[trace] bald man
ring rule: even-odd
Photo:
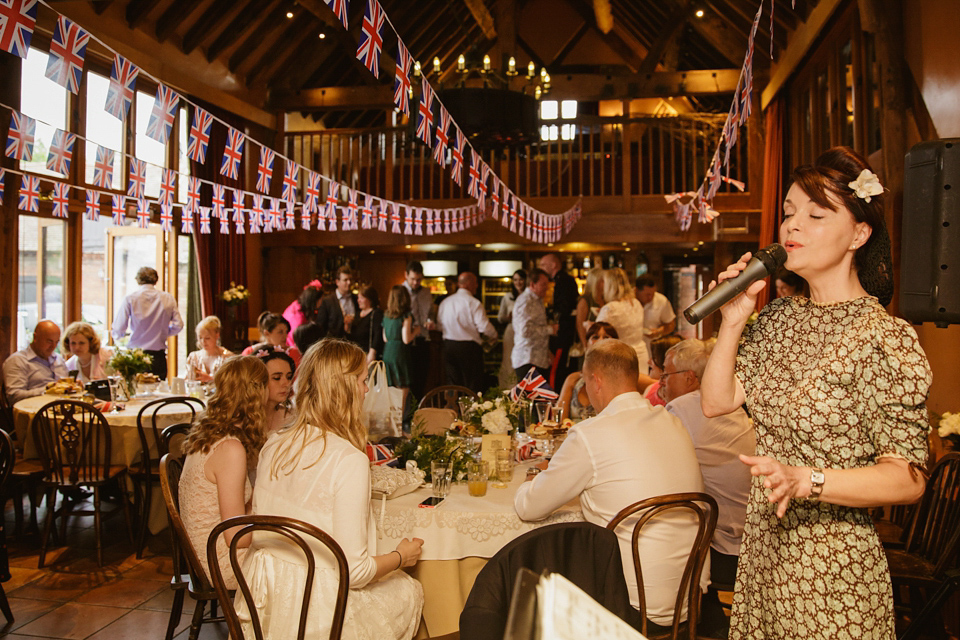
[[[64,360],[60,354],[55,352],[60,339],[61,331],[58,325],[48,320],[42,320],[35,326],[31,343],[24,349],[10,355],[3,364],[3,372],[6,394],[11,405],[22,399],[43,394],[48,383],[67,377],[68,373]]]
[[[482,304],[475,296],[478,286],[478,279],[472,272],[462,272],[458,278],[458,288],[456,293],[445,298],[440,304],[437,315],[437,324],[443,335],[443,353],[446,384],[465,386],[476,392],[485,391],[485,382],[482,344],[484,337],[492,341],[497,338],[497,331],[489,320]]]

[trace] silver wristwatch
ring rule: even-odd
[[[811,481],[811,490],[808,499],[811,500],[819,500],[821,494],[823,489],[825,478],[823,470],[819,468],[812,468],[810,477]]]

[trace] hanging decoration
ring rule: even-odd
[[[119,55],[115,53],[105,104],[106,112],[121,120],[126,118],[135,93],[135,83],[140,71],[138,67]]]
[[[75,94],[78,93],[82,75],[86,47],[90,37],[88,33],[62,15],[58,19],[55,27],[53,39],[50,44],[48,60],[45,72],[45,76]]]
[[[65,176],[69,175],[69,170],[72,159],[77,136],[73,134],[57,128],[48,151],[48,156],[46,164],[47,169],[53,172],[61,174]]]
[[[6,156],[28,162],[32,157],[36,128],[36,121],[32,118],[28,117],[17,111],[12,111],[6,150]]]
[[[0,0],[0,50],[16,55],[22,58],[26,58],[37,19],[38,0]]]
[[[115,152],[104,147],[98,145],[94,167],[94,175],[93,182],[95,186],[106,189],[112,187],[114,158]]]
[[[200,107],[196,107],[194,111],[194,117],[189,133],[187,153],[188,157],[199,164],[204,164],[205,162],[207,148],[209,143],[213,120],[213,116],[208,112]]]

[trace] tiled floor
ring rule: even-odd
[[[47,556],[47,567],[38,570],[39,534],[25,531],[18,542],[13,538],[13,505],[8,503],[6,511],[7,541],[12,579],[2,585],[8,597],[15,619],[13,623],[0,627],[0,637],[11,639],[89,639],[94,640],[163,639],[174,595],[168,584],[173,570],[167,531],[150,538],[143,559],[137,559],[122,516],[106,520],[104,526],[104,567],[97,567],[93,517],[78,517],[70,520],[64,546],[51,546]],[[186,640],[194,603],[187,595],[175,638]],[[199,637],[204,640],[227,640],[226,626],[219,624],[204,624]]]

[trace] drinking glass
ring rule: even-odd
[[[496,488],[506,488],[512,480],[513,474],[513,452],[507,448],[496,451],[496,481],[492,484]]]
[[[460,418],[465,420],[468,413],[474,401],[474,398],[468,397],[458,397],[458,402],[460,409]]]
[[[468,484],[468,490],[470,495],[476,497],[481,497],[486,495],[488,478],[488,463],[480,461],[474,461],[467,464]]]
[[[550,408],[550,417],[555,423],[556,421],[558,427],[563,424],[563,405],[558,402]]]
[[[536,410],[539,423],[543,424],[549,417],[549,412],[551,405],[548,401],[539,400],[534,402],[534,406]]]
[[[432,492],[434,497],[444,498],[448,495],[450,482],[452,473],[452,465],[450,461],[446,460],[436,460],[431,462]]]

